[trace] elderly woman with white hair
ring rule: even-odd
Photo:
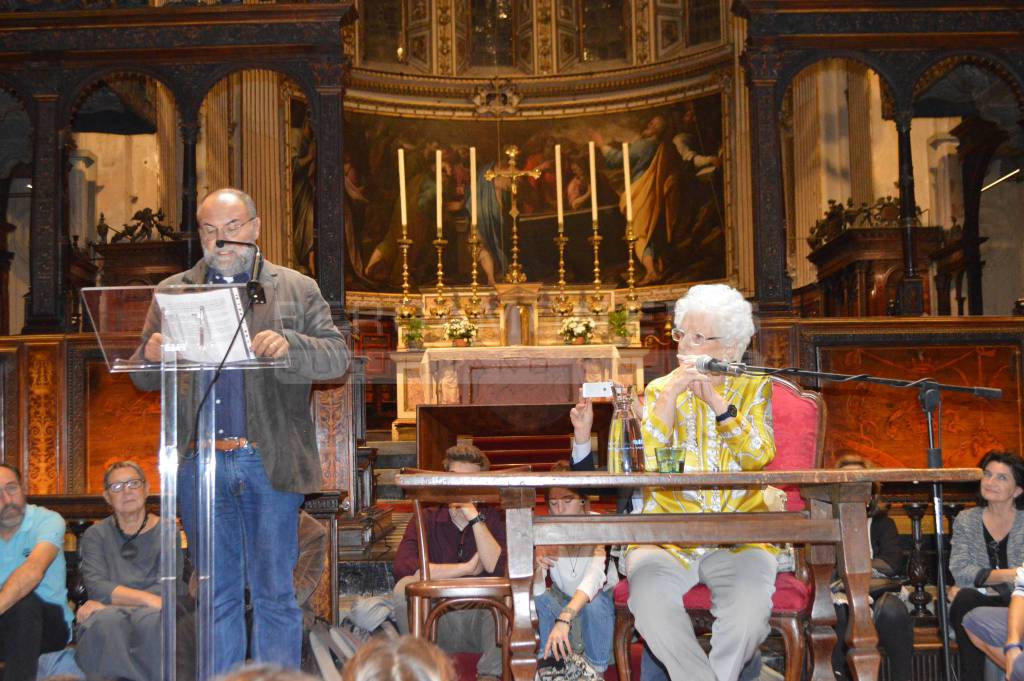
[[[769,632],[769,620],[777,566],[774,547],[763,544],[721,547],[632,546],[627,553],[626,569],[630,584],[629,606],[635,617],[636,627],[673,681],[735,681]],[[751,306],[736,289],[721,284],[693,286],[676,304],[672,336],[678,343],[679,367],[650,383],[645,390],[645,414],[642,427],[647,468],[656,469],[655,448],[667,446],[683,447],[686,471],[759,471],[774,458],[770,381],[762,377],[704,375],[695,369],[697,358],[703,354],[728,361],[740,360],[754,332]],[[740,487],[736,488],[688,490],[653,488],[645,489],[642,513],[702,513],[754,512],[767,510],[761,488]],[[700,582],[710,589],[715,617],[709,655],[705,655],[694,634],[690,618],[683,605],[683,595]]]

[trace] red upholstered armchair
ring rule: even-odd
[[[804,391],[785,379],[773,377],[772,409],[776,455],[766,470],[784,470],[818,468],[821,464],[826,418],[825,405],[818,393]],[[783,637],[786,655],[785,681],[800,681],[803,664],[814,589],[799,548],[797,552],[796,572],[782,572],[777,575],[770,626]],[[634,619],[628,608],[629,584],[624,578],[617,586],[614,593],[616,616],[614,639],[614,655],[619,681],[629,681],[631,675],[629,646],[634,630]],[[700,583],[684,596],[684,603],[697,631],[710,631],[712,620],[710,590]],[[796,488],[787,490],[786,511],[802,511],[806,507]]]

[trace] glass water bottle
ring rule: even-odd
[[[614,412],[611,421],[608,440],[607,469],[610,474],[635,473],[644,473],[644,452],[640,421],[633,412],[632,406],[634,399],[632,385],[625,386],[613,385]]]

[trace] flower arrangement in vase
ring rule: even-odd
[[[561,326],[559,333],[565,344],[587,344],[591,342],[596,328],[596,323],[594,319],[590,317],[582,317],[572,316],[564,320]]]
[[[451,319],[443,324],[443,334],[456,346],[467,346],[472,345],[478,334],[478,327],[465,316]]]

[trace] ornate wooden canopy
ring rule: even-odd
[[[344,306],[343,241],[342,102],[348,63],[341,50],[340,29],[355,18],[350,2],[144,7],[119,8],[117,2],[5,1],[0,2],[0,88],[10,91],[23,105],[33,126],[33,155],[30,256],[32,267],[24,333],[69,331],[64,289],[68,257],[65,150],[77,101],[98,80],[116,74],[141,74],[164,84],[175,99],[184,146],[181,209],[183,232],[195,232],[196,190],[196,144],[199,133],[199,109],[208,91],[227,74],[249,68],[276,70],[295,81],[307,98],[318,146],[316,213],[318,282],[337,320]]]
[[[916,266],[910,229],[914,226],[916,209],[910,135],[915,99],[933,83],[961,63],[974,64],[994,71],[1015,95],[1020,110],[1024,113],[1024,14],[1015,0],[978,3],[965,0],[785,0],[734,0],[733,12],[747,20],[748,39],[744,55],[750,95],[755,252],[759,253],[755,268],[757,298],[762,311],[788,312],[791,306],[791,282],[786,270],[785,218],[779,125],[779,114],[783,98],[794,77],[804,68],[824,59],[839,58],[861,62],[877,72],[887,99],[891,101],[899,142],[899,187],[903,241],[904,284],[899,294],[903,314],[919,314],[923,311],[921,278]],[[977,239],[977,215],[971,225],[971,215],[965,215],[965,256],[980,262]]]

